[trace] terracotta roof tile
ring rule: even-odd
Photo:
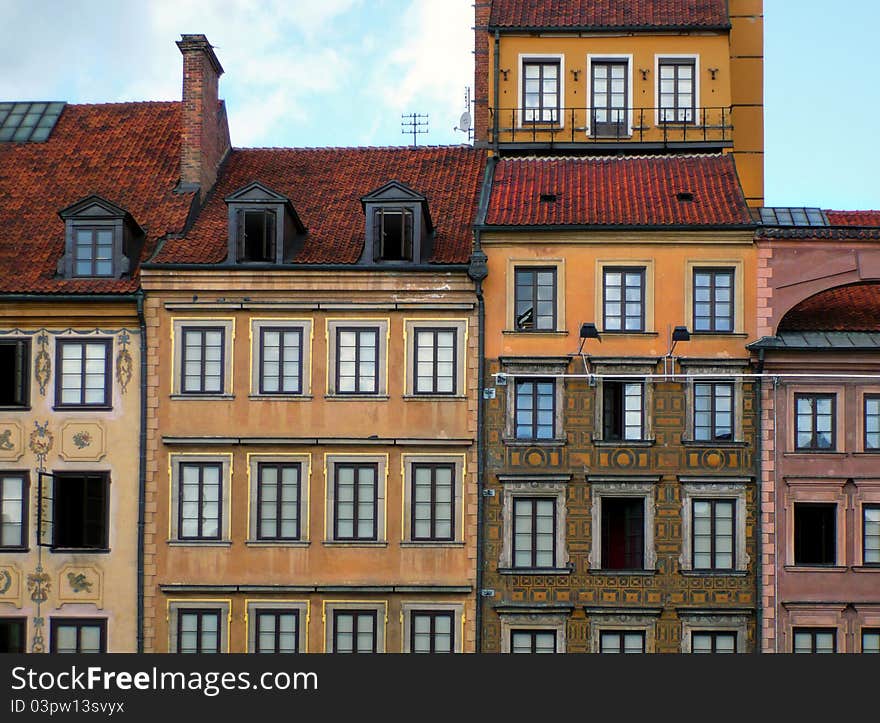
[[[830,224],[833,226],[880,227],[880,211],[873,210],[865,211],[843,211],[829,210],[825,212]]]
[[[501,160],[496,167],[486,224],[502,226],[532,225],[539,226],[590,225],[657,226],[676,225],[727,226],[752,225],[752,221],[741,190],[731,155],[592,158],[530,158]],[[682,200],[678,194],[692,194],[692,200]],[[541,200],[544,195],[555,195],[555,201]]]
[[[127,210],[147,234],[144,259],[155,249],[156,241],[167,233],[182,231],[193,198],[192,194],[174,194],[179,175],[180,149],[180,102],[147,102],[98,105],[67,105],[49,139],[43,143],[0,143],[0,293],[127,293],[138,289],[137,275],[131,279],[56,279],[55,270],[64,248],[64,224],[57,212],[94,193]]]
[[[169,240],[154,260],[158,263],[219,263],[226,259],[228,235],[226,197],[255,180],[289,198],[309,233],[304,246],[293,261],[304,264],[331,263],[356,263],[364,247],[365,217],[360,198],[392,180],[397,180],[426,196],[436,232],[432,261],[439,263],[466,263],[471,253],[472,231],[485,162],[485,152],[462,146],[444,147],[387,148],[234,149],[221,171],[217,186],[186,238]]]
[[[786,314],[779,326],[779,332],[804,331],[839,331],[872,332],[880,331],[880,284],[870,283],[839,287],[822,292],[802,302]]]
[[[568,28],[591,29],[638,28],[729,28],[726,0],[493,0],[489,27],[510,28]]]
[[[880,240],[880,211],[869,210],[865,211],[849,211],[828,210],[824,211],[828,220],[829,227],[788,227],[766,226],[759,228],[756,235],[758,239],[792,239],[815,240],[839,240],[843,241],[864,240]]]

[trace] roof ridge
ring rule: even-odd
[[[502,161],[558,161],[567,160],[588,161],[611,160],[619,161],[632,160],[645,160],[662,159],[671,160],[709,158],[723,158],[728,154],[720,153],[692,153],[690,154],[645,154],[621,156],[617,155],[595,155],[585,156],[581,155],[549,156],[540,155],[528,156],[519,156],[505,157],[498,160]]]
[[[394,146],[390,145],[386,146],[275,146],[233,147],[232,150],[241,152],[252,151],[367,151],[385,150],[389,151],[408,150],[413,151],[454,149],[479,150],[468,144],[439,144],[433,145],[427,144],[414,147],[404,145]]]
[[[68,107],[79,108],[92,108],[96,107],[105,108],[115,106],[147,106],[170,105],[182,105],[182,101],[178,100],[135,100],[131,101],[120,101],[106,102],[84,103],[66,103]]]

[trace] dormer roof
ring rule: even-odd
[[[283,205],[293,221],[298,234],[303,234],[308,231],[289,198],[280,194],[258,181],[253,181],[223,198],[227,204],[268,204]]]
[[[420,204],[428,233],[434,231],[427,198],[414,190],[407,185],[393,179],[360,199],[364,210],[368,204]]]

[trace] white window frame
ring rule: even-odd
[[[570,559],[567,544],[566,505],[567,487],[570,481],[570,475],[498,475],[498,481],[503,485],[502,498],[502,541],[500,557],[498,562],[499,570],[511,574],[553,574],[554,571],[564,573],[570,572],[569,565]],[[522,498],[555,498],[556,532],[556,558],[553,569],[533,571],[529,568],[513,568],[513,546],[514,500]]]
[[[586,611],[588,616],[590,628],[590,652],[597,654],[601,652],[601,632],[644,632],[644,654],[655,653],[656,628],[660,613],[652,615],[648,614],[633,614],[621,609],[606,609],[587,608]]]
[[[682,552],[679,558],[680,570],[702,575],[719,574],[712,570],[693,570],[693,500],[735,499],[735,521],[734,572],[746,573],[751,560],[747,552],[746,528],[747,506],[747,490],[751,480],[743,478],[725,480],[717,478],[680,478],[681,486],[682,521]],[[720,574],[729,574],[721,570]]]
[[[538,613],[525,611],[521,613],[515,613],[499,612],[501,624],[501,654],[511,654],[511,633],[518,630],[536,630],[556,633],[556,653],[566,653],[566,626],[570,615],[563,613]]]
[[[561,53],[519,53],[517,63],[518,74],[517,78],[516,115],[517,128],[523,128],[525,108],[523,104],[524,98],[523,94],[524,72],[524,66],[526,62],[535,61],[559,61],[559,123],[545,122],[536,124],[540,129],[565,128],[565,75],[565,55]]]
[[[663,60],[692,60],[694,64],[694,73],[693,84],[695,116],[693,124],[687,124],[698,128],[702,126],[700,115],[701,103],[701,75],[700,54],[659,53],[654,55],[654,77],[656,81],[654,85],[654,125],[661,128],[660,113],[660,65]],[[681,125],[676,120],[675,125]]]
[[[609,54],[589,53],[587,56],[585,105],[588,110],[586,114],[584,125],[586,136],[592,138],[591,115],[592,91],[592,75],[594,62],[627,62],[627,98],[628,102],[627,115],[627,132],[624,138],[631,138],[633,134],[633,113],[634,103],[633,90],[634,58],[633,54]]]
[[[681,653],[686,654],[692,653],[693,633],[714,632],[730,632],[736,635],[736,654],[747,653],[749,616],[745,615],[723,614],[712,614],[680,612],[681,624]]]
[[[599,570],[610,575],[632,575],[633,571],[604,570],[602,566],[602,499],[606,497],[611,498],[641,498],[644,502],[644,531],[643,572],[656,571],[657,557],[654,528],[656,515],[655,490],[659,478],[650,481],[615,479],[587,477],[591,487],[592,509],[592,546],[588,562],[590,570]]]

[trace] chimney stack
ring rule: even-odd
[[[488,29],[492,5],[491,0],[474,0],[475,15],[474,36],[475,74],[474,115],[475,145],[482,148],[487,145],[489,122],[490,44]]]
[[[199,34],[183,34],[176,43],[183,56],[183,92],[182,141],[179,192],[199,191],[201,201],[215,183],[219,166],[231,147],[228,125],[224,103],[219,100],[219,78],[224,71],[205,35]]]

